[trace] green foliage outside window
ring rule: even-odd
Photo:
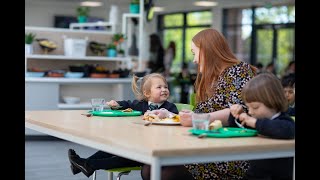
[[[194,35],[201,30],[210,27],[212,23],[212,11],[197,11],[199,12],[194,12],[180,13],[164,15],[163,18],[163,28],[164,26],[163,35],[163,43],[165,48],[167,47],[170,41],[174,41],[176,44],[176,56],[173,62],[171,69],[171,73],[177,73],[181,71],[182,61],[187,62],[193,61],[193,56],[191,52],[191,40]],[[185,58],[183,60],[183,43],[185,48],[184,55]],[[186,15],[187,22],[184,22],[184,17],[185,13]],[[183,31],[185,31],[185,37],[183,37]],[[192,27],[194,26],[204,26],[202,27]]]
[[[164,27],[170,27],[183,26],[183,14],[171,14],[169,15],[165,15],[164,18]]]

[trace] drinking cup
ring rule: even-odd
[[[103,111],[105,104],[105,99],[101,98],[93,98],[92,100],[91,98],[92,111]]]
[[[192,121],[193,129],[198,130],[207,130],[205,131],[209,130],[209,124],[210,118],[210,114],[206,113],[193,113],[192,116]]]

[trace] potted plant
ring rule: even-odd
[[[78,22],[81,23],[86,22],[87,20],[88,15],[89,17],[90,8],[86,6],[78,6],[76,10],[77,14]]]
[[[25,54],[32,54],[33,52],[33,47],[32,43],[34,42],[36,35],[37,34],[31,33],[26,33],[25,36]]]
[[[118,55],[118,57],[124,57],[125,51],[123,49],[119,49],[117,53]]]
[[[130,13],[135,13],[136,14],[140,12],[140,0],[131,0],[129,8]]]
[[[116,44],[115,46],[114,42],[113,42],[107,45],[107,56],[110,57],[116,57],[117,55]]]

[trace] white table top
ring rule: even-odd
[[[88,112],[85,110],[55,110],[53,111],[26,111],[25,116],[25,126],[32,129],[60,138],[84,145],[145,163],[158,165],[181,164],[189,162],[209,162],[213,160],[222,160],[220,157],[224,156],[224,160],[231,159],[235,160],[277,157],[292,157],[294,153],[295,140],[279,140],[257,136],[258,137],[226,138],[208,138],[200,139],[192,135],[188,131],[191,127],[173,126],[155,125],[145,126],[141,124],[132,123],[135,122],[142,123],[142,116],[128,117],[100,117],[96,116],[88,117],[80,114]],[[158,180],[158,174],[153,177]],[[279,154],[270,155],[275,152]],[[153,171],[158,173],[157,169]]]

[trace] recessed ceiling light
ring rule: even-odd
[[[153,11],[156,12],[160,12],[164,11],[164,8],[163,7],[159,7],[155,6],[154,8],[153,6]]]
[[[195,6],[203,6],[207,7],[212,6],[216,6],[219,4],[217,2],[211,1],[204,1],[200,0],[202,1],[197,1],[193,3]]]
[[[81,6],[85,6],[94,7],[102,6],[104,4],[102,2],[92,1],[84,1],[80,3]]]

